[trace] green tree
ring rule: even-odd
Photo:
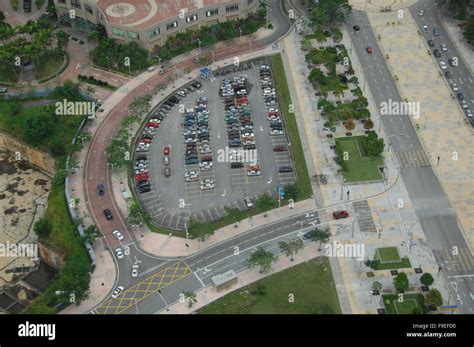
[[[373,260],[367,259],[364,263],[365,265],[373,270],[377,270],[379,265],[380,265],[380,261],[378,260]]]
[[[51,225],[48,219],[41,217],[34,225],[34,230],[40,239],[47,239],[51,232]]]
[[[303,241],[299,238],[295,238],[297,239],[291,239],[286,242],[279,242],[279,246],[282,251],[285,252],[286,256],[290,257],[290,261],[294,261],[294,255],[298,253],[299,250],[303,249],[304,245]]]
[[[428,286],[432,285],[434,283],[434,279],[430,273],[425,273],[420,277],[420,281],[423,285]]]
[[[402,272],[401,272],[394,278],[393,283],[394,287],[398,290],[407,290],[409,286],[409,281],[407,276],[406,273]]]
[[[315,242],[319,242],[318,252],[319,251],[321,251],[321,245],[328,242],[330,237],[331,237],[331,234],[329,230],[324,230],[316,228],[312,230],[311,230],[309,236],[310,234],[310,239]]]
[[[148,212],[144,210],[140,204],[137,201],[133,200],[130,206],[129,210],[128,223],[132,225],[140,225],[145,224],[149,222],[151,218]]]
[[[49,307],[46,303],[42,301],[37,301],[39,302],[34,302],[27,307],[23,313],[28,314],[55,314],[56,312],[55,308],[53,307]]]
[[[261,209],[263,210],[267,210],[271,208],[276,205],[276,203],[274,199],[268,194],[266,193],[262,193],[257,199],[255,203],[256,207]]]
[[[35,144],[42,142],[45,138],[49,138],[51,134],[51,129],[54,128],[55,117],[51,113],[46,110],[41,111],[43,112],[34,113],[30,114],[26,119],[24,133],[26,141]]]
[[[266,274],[270,272],[273,264],[277,259],[275,255],[272,252],[268,251],[261,247],[258,247],[255,251],[251,253],[250,257],[248,259],[248,264],[249,268],[253,268],[258,266],[260,268],[259,272],[262,274]]]
[[[382,138],[378,138],[378,136],[376,132],[372,130],[368,135],[364,137],[361,141],[362,146],[367,154],[372,157],[377,157],[383,152],[384,146],[384,139]]]
[[[96,240],[102,237],[102,235],[98,228],[94,225],[91,225],[85,229],[84,232],[83,240],[86,242],[87,242],[92,245]]]
[[[374,126],[374,124],[372,120],[371,119],[367,119],[364,123],[364,128],[368,130],[368,129],[372,129]]]
[[[325,27],[330,26],[335,23],[344,22],[347,17],[353,8],[348,4],[348,0],[320,0],[316,3],[312,3],[314,4],[311,10],[310,19],[314,27]]]
[[[210,221],[206,222],[200,222],[196,220],[193,219],[188,225],[188,232],[190,237],[194,239],[198,239],[202,241],[214,234],[215,230],[214,229],[214,222]]]
[[[288,184],[284,186],[284,191],[286,200],[287,199],[293,199],[293,201],[297,201],[299,190],[297,183],[292,183],[294,184]]]
[[[441,293],[436,289],[432,289],[428,291],[425,296],[425,304],[428,306],[433,306],[438,307],[442,305],[443,301]]]
[[[191,308],[196,302],[197,304],[197,298],[195,293],[191,291],[183,291],[182,293],[185,300],[188,300],[188,307]]]

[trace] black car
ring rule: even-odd
[[[240,162],[232,162],[231,165],[231,169],[242,168],[244,167],[244,163]]]
[[[279,167],[279,171],[280,173],[291,172],[293,171],[293,168],[290,166],[282,166],[284,167]]]
[[[113,218],[113,216],[110,210],[108,209],[104,209],[103,212],[107,220],[112,220]]]
[[[354,31],[360,31],[360,26],[358,25],[354,25],[353,28]]]
[[[247,150],[255,150],[256,148],[255,144],[250,144],[248,145],[244,145],[244,149]]]
[[[148,192],[150,192],[151,188],[150,186],[145,186],[138,189],[138,190],[140,194]]]
[[[241,142],[240,141],[236,141],[234,142],[229,142],[229,147],[233,148],[234,147],[239,147],[241,146]]]
[[[464,93],[459,92],[458,94],[457,92],[457,96],[459,100],[464,100],[465,98],[463,94]]]
[[[450,71],[445,71],[445,77],[449,79],[450,78],[452,77],[452,73],[451,75]]]
[[[98,193],[99,197],[100,196],[104,195],[105,191],[105,187],[101,182],[100,185],[99,183],[97,187]]]
[[[433,52],[434,56],[439,58],[440,56],[441,58],[441,53],[438,49],[434,49]]]
[[[435,45],[434,41],[431,39],[429,41],[428,39],[428,43],[429,47],[434,47]]]

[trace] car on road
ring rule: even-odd
[[[109,209],[105,209],[103,210],[104,216],[105,216],[107,220],[112,220],[113,218],[113,216],[110,210]]]
[[[446,70],[447,68],[447,67],[444,61],[440,61],[439,63],[440,67],[442,70]]]
[[[433,28],[433,35],[435,36],[439,36],[440,34],[440,32],[438,28]]]
[[[373,52],[372,47],[369,46],[367,47],[366,48],[367,53],[371,54]]]
[[[333,212],[333,218],[337,220],[339,219],[348,218],[349,216],[349,214],[347,210],[339,210],[341,211],[337,211]]]
[[[423,15],[424,17],[425,11],[424,9],[420,9],[418,12],[418,16],[422,17]]]
[[[464,100],[465,98],[462,92],[458,92],[460,93],[457,93],[457,98],[460,100]]]
[[[458,92],[459,91],[459,87],[458,87],[457,83],[456,83],[452,81],[449,82],[451,82],[451,86],[454,92]]]
[[[468,118],[472,118],[472,111],[470,109],[466,109],[465,112],[465,113]]]
[[[466,100],[461,100],[461,107],[464,109],[468,109],[469,105],[467,104]]]
[[[0,87],[0,93],[6,93],[8,90],[6,87]]]
[[[123,286],[118,286],[113,292],[111,296],[111,297],[115,299],[123,292],[124,288]]]
[[[120,241],[124,239],[124,237],[123,235],[120,231],[116,230],[115,230],[111,233]]]
[[[441,44],[440,47],[441,51],[446,52],[448,51],[447,45],[445,44]]]
[[[169,155],[170,151],[170,147],[169,146],[165,146],[163,150],[163,154],[165,155]]]
[[[164,176],[166,177],[170,177],[171,175],[171,171],[170,167],[165,167],[164,170]]]
[[[429,47],[434,47],[435,45],[434,41],[431,39],[430,39],[426,42],[428,42]]]
[[[119,260],[124,258],[124,256],[123,251],[121,247],[117,248],[116,247],[115,251],[117,258],[118,260],[119,258]]]
[[[452,75],[450,71],[445,71],[445,77],[449,79],[450,77],[451,79]]]
[[[428,30],[428,26],[427,25],[423,25],[422,27],[422,31],[425,32],[429,31]]]
[[[441,58],[441,53],[438,49],[434,49],[433,52],[434,56],[439,58],[440,56]]]
[[[148,173],[142,172],[143,173],[136,174],[134,177],[135,181],[137,182],[145,180],[148,180],[150,177]]]
[[[353,28],[353,30],[357,32],[358,31],[360,31],[360,26],[358,25],[354,25]]]
[[[132,271],[131,276],[134,278],[138,277],[138,273],[139,267],[138,265],[133,265],[132,267]]]
[[[101,196],[105,194],[105,187],[101,182],[97,187],[98,195]]]

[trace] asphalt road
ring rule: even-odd
[[[402,159],[411,153],[417,153],[419,157],[424,155],[424,151],[410,120],[408,115],[391,115],[382,117],[384,128],[391,144],[391,148],[399,159],[401,175],[427,239],[428,244],[440,263],[451,261],[448,257],[453,248],[462,249],[468,248],[458,224],[452,207],[445,195],[436,176],[430,166],[422,166],[424,162],[414,159],[409,162]],[[376,105],[386,102],[390,99],[394,102],[402,102],[401,98],[382,54],[378,46],[376,38],[371,28],[366,13],[354,10],[347,21],[348,30],[350,31],[353,44],[363,70],[367,84],[371,91]],[[457,300],[463,313],[474,313],[474,301],[472,295],[474,291],[474,284],[469,277],[452,277],[456,284],[457,292],[453,292],[454,298],[461,297]],[[467,269],[461,272],[444,269],[444,275],[449,276],[459,276],[474,275],[474,269]],[[368,46],[373,47],[373,53],[369,54],[365,51]],[[361,30],[356,32],[352,29],[355,24],[360,26]]]
[[[462,92],[468,105],[470,110],[474,112],[474,82],[470,71],[461,55],[442,24],[438,14],[439,9],[434,1],[424,0],[418,2],[410,8],[411,13],[423,37],[426,41],[433,40],[436,46],[430,49],[433,53],[433,49],[437,49],[442,53],[440,58],[433,57],[437,62],[444,61],[449,68],[443,71],[443,76],[445,71],[450,71],[452,76],[451,80],[457,84],[459,88],[459,92],[452,92],[458,102],[457,93]],[[449,66],[448,59],[457,57],[458,66],[454,67]],[[440,44],[446,44],[448,51],[443,53],[440,48]],[[439,29],[440,36],[433,36],[433,28]],[[418,15],[419,9],[424,9],[426,13],[422,16]],[[426,33],[422,30],[423,25],[427,25],[428,29]],[[471,118],[471,125],[474,125],[474,118]],[[429,47],[427,43],[425,47]]]

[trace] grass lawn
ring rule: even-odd
[[[199,314],[340,314],[340,307],[328,259],[321,257],[298,265],[270,276],[226,295],[220,299],[200,309]],[[288,302],[289,294],[294,294],[294,303]]]
[[[374,158],[362,156],[359,147],[359,142],[364,136],[353,136],[355,137],[337,138],[335,140],[340,147],[343,153],[347,151],[349,158],[345,162],[347,166],[347,170],[343,172],[344,177],[347,182],[354,182],[378,180],[384,179],[379,170],[379,166],[383,166],[383,158],[381,157]]]
[[[286,131],[289,141],[291,144],[291,153],[296,172],[297,180],[299,191],[297,200],[303,200],[310,197],[312,194],[312,190],[310,178],[308,172],[300,137],[295,116],[289,113],[289,107],[292,103],[289,90],[281,55],[275,55],[271,57],[272,63],[273,75],[280,104],[280,109],[282,113]]]
[[[408,258],[406,257],[402,258],[401,258],[400,262],[390,263],[379,263],[379,264],[375,266],[374,270],[389,270],[403,268],[411,268],[412,266]]]
[[[386,313],[391,314],[412,314],[414,308],[418,308],[422,313],[427,313],[428,311],[424,304],[424,299],[423,295],[418,293],[419,294],[403,294],[403,302],[398,302],[398,295],[384,295],[382,296],[386,310]],[[386,303],[388,299],[391,303]]]
[[[46,78],[53,75],[54,74],[59,70],[60,70],[63,65],[65,60],[64,56],[60,56],[62,57],[53,57],[49,60],[47,64],[42,64],[38,66],[36,66],[36,72],[35,77],[38,81],[39,80]]]
[[[397,261],[398,262],[400,261],[400,257],[398,251],[396,247],[387,247],[383,248],[378,248],[376,252],[376,256],[382,262],[393,262]]]

